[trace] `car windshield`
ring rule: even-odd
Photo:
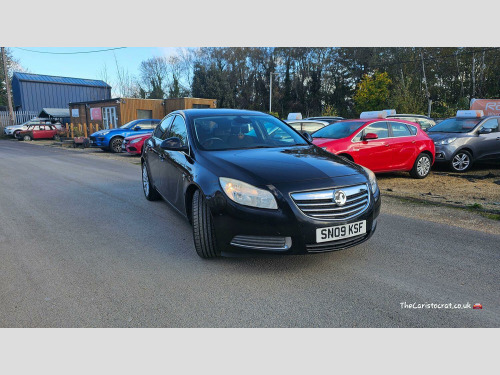
[[[130,129],[130,128],[134,127],[134,125],[138,122],[135,120],[130,122],[129,122],[121,126],[120,129]]]
[[[271,116],[251,115],[223,115],[219,116],[209,116],[194,118],[193,123],[194,132],[196,139],[203,150],[218,150],[283,147],[308,144],[301,136],[288,126],[279,120]]]
[[[347,137],[351,135],[356,131],[363,125],[367,122],[365,121],[353,121],[343,122],[341,121],[325,127],[312,134],[312,138],[322,138],[339,139]]]
[[[481,120],[477,118],[449,118],[439,123],[428,129],[428,133],[435,132],[460,133],[466,133],[471,131]]]

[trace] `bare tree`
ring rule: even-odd
[[[167,90],[169,71],[169,65],[166,58],[164,57],[157,56],[141,62],[140,68],[141,80],[142,86],[147,93],[147,98],[152,98],[163,99]]]

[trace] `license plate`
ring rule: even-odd
[[[316,239],[317,243],[338,240],[355,236],[360,235],[366,233],[366,220],[361,221],[348,224],[330,227],[316,229]]]

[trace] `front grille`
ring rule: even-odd
[[[263,250],[286,250],[290,248],[292,243],[291,237],[272,236],[258,236],[240,235],[236,235],[232,240],[230,244],[236,246],[246,248],[256,249]]]
[[[338,240],[324,243],[314,244],[306,244],[306,248],[307,252],[313,253],[326,252],[340,250],[350,247],[354,246],[362,242],[367,238],[368,234],[362,234],[357,236],[345,239]]]
[[[325,220],[346,220],[357,216],[361,214],[368,208],[370,200],[370,196],[367,184],[326,190],[295,193],[290,194],[293,200],[297,206],[305,215],[316,219]],[[339,206],[334,199],[334,195],[337,190],[342,190],[345,194],[347,199],[343,206]]]

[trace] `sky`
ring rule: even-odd
[[[128,47],[116,50],[90,53],[74,54],[54,54],[30,52],[25,49],[41,52],[45,52],[58,53],[96,51],[116,47],[55,47],[51,48],[33,47],[22,47],[22,49],[15,47],[10,47],[13,57],[18,60],[21,65],[31,73],[38,74],[61,76],[90,79],[101,79],[100,74],[106,64],[111,86],[116,80],[116,67],[115,56],[121,69],[126,69],[131,75],[139,76],[139,66],[142,61],[155,56],[168,56],[176,53],[177,48],[169,47],[158,48],[140,47]]]

